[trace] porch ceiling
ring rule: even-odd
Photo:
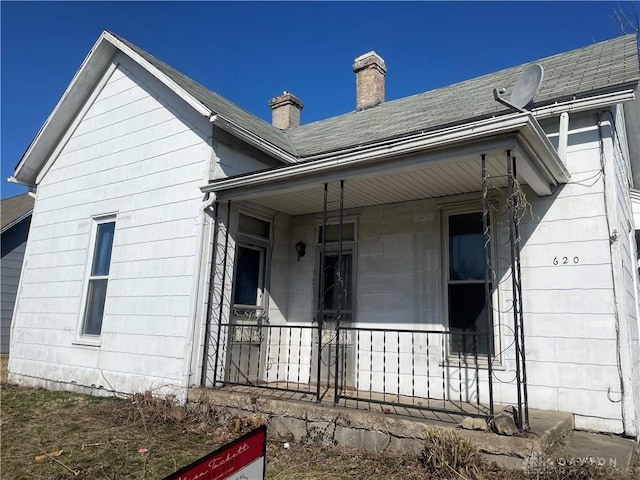
[[[485,155],[488,174],[491,178],[491,187],[506,187],[507,151],[516,158],[518,182],[528,184],[537,195],[550,195],[558,183],[565,183],[570,175],[532,114],[523,112],[433,132],[424,132],[411,137],[398,139],[345,152],[341,152],[315,159],[306,159],[292,165],[234,177],[218,179],[203,187],[201,191],[215,193],[217,201],[235,200],[250,200],[271,209],[293,215],[321,212],[323,204],[323,183],[329,183],[329,209],[338,209],[339,181],[345,180],[344,203],[345,209],[481,191],[481,156]]]
[[[353,208],[452,195],[480,191],[481,187],[481,159],[479,154],[437,164],[422,164],[407,168],[367,174],[363,176],[346,178],[344,190],[344,208]],[[265,207],[292,215],[298,215],[321,212],[323,208],[323,183],[318,183],[299,188],[248,198]],[[506,187],[506,159],[503,151],[487,155],[487,169],[493,186]],[[328,187],[328,210],[337,210],[339,205],[339,180],[332,180]]]

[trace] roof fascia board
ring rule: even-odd
[[[25,219],[32,215],[34,209],[30,209],[29,211],[3,227],[0,231],[0,233],[4,233]]]
[[[543,131],[530,113],[516,113],[459,126],[435,132],[429,132],[409,139],[405,138],[379,144],[370,149],[306,162],[239,177],[218,180],[200,188],[204,192],[221,192],[226,190],[296,178],[318,173],[325,173],[347,166],[352,167],[393,157],[402,156],[426,150],[446,148],[504,134],[519,132],[528,124],[537,125],[530,129],[533,136],[539,137],[536,143],[546,150],[550,147],[550,154],[555,156],[555,161],[560,161]]]
[[[211,118],[216,114],[193,97],[166,75],[119,39],[107,31],[104,30],[82,63],[60,99],[32,141],[15,168],[14,176],[18,182],[34,187],[43,176],[41,172],[43,165],[37,162],[38,157],[47,157],[47,162],[42,162],[48,171],[50,164],[49,150],[56,147],[57,142],[67,143],[60,137],[67,137],[69,125],[78,115],[79,104],[85,105],[87,98],[91,93],[97,81],[112,62],[115,53],[119,50],[138,64],[204,117]],[[226,124],[233,125],[231,133],[256,146],[263,151],[287,164],[295,162],[296,157],[285,152],[258,136],[250,132],[243,132],[243,128],[226,120]]]
[[[40,184],[45,175],[46,175],[84,118],[93,102],[99,95],[117,67],[117,63],[112,61],[103,75],[99,82],[74,118],[62,137],[59,141],[36,177],[35,183]]]
[[[535,150],[523,135],[519,134],[517,137],[517,145],[515,153],[514,151],[516,173],[518,178],[520,178],[535,191],[537,195],[542,196],[551,195],[558,183],[544,163],[540,161],[538,156]],[[525,157],[527,161],[519,161]]]
[[[564,163],[560,157],[556,149],[549,140],[546,133],[531,114],[531,122],[527,123],[521,131],[521,135],[526,139],[526,143],[531,147],[528,153],[531,159],[536,160],[541,170],[546,171],[550,181],[561,183],[567,182],[570,178],[570,174]]]
[[[94,86],[95,82],[103,73],[115,51],[114,46],[105,41],[105,32],[103,32],[87,55],[59,100],[17,164],[14,171],[14,177],[25,184],[35,186],[34,182],[38,168],[29,169],[30,176],[22,173],[34,156],[45,155],[47,150],[57,141],[67,124],[77,111],[77,104],[83,101]]]
[[[625,89],[625,90],[578,99],[561,102],[532,109],[531,112],[537,119],[543,119],[556,116],[562,113],[574,113],[596,109],[605,107],[609,107],[616,104],[628,102],[634,100],[635,96],[633,89]]]
[[[391,168],[396,169],[410,168],[414,166],[443,163],[456,157],[477,155],[479,159],[481,154],[493,150],[514,150],[517,146],[513,136],[504,135],[504,136],[471,143],[463,147],[450,147],[400,156],[394,156],[389,163],[384,157],[375,162],[359,163],[348,164],[344,163],[329,171],[310,171],[304,174],[293,177],[284,177],[277,180],[262,182],[213,191],[218,201],[229,200],[249,199],[272,193],[282,193],[302,188],[309,185],[348,179],[358,176],[372,175],[385,172]]]
[[[280,160],[286,164],[292,164],[298,161],[297,157],[286,152],[275,146],[271,143],[266,141],[254,133],[218,114],[214,114],[209,117],[211,123],[234,136],[239,138],[254,146],[260,150]]]
[[[262,151],[281,160],[285,163],[293,163],[297,160],[295,156],[289,154],[283,151],[264,139],[216,113],[189,94],[179,85],[132,49],[113,35],[107,33],[110,41],[118,48],[148,71],[164,84],[172,91],[186,102],[202,115],[209,118],[211,123],[215,123],[232,134],[255,146]]]
[[[212,115],[212,111],[186,92],[186,91],[144,58],[116,37],[108,32],[104,32],[105,38],[125,54],[148,71],[177,95],[181,98],[199,113],[204,116],[208,117]]]

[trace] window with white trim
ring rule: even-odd
[[[260,316],[265,307],[265,290],[267,261],[270,233],[270,222],[241,213],[238,217],[238,230],[235,263],[235,275],[233,299],[234,309],[234,315],[247,316]]]
[[[102,327],[108,282],[115,229],[115,217],[96,219],[93,240],[93,255],[86,288],[81,334],[85,336],[100,336]]]
[[[452,213],[447,216],[447,300],[449,327],[452,332],[462,332],[462,334],[451,336],[450,349],[451,354],[476,355],[487,355],[488,349],[487,336],[490,332],[489,323],[492,319],[488,312],[485,294],[485,281],[484,266],[485,262],[482,212],[472,212],[468,213]],[[493,346],[493,338],[489,343]]]

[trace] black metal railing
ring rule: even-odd
[[[240,385],[278,390],[316,394],[316,385],[311,380],[314,375],[318,352],[313,346],[315,326],[299,326],[260,324],[242,324],[226,323],[219,325],[220,346],[218,354],[218,363],[223,366],[214,374],[214,384]]]
[[[337,402],[354,403],[364,402],[418,409],[470,415],[487,415],[492,411],[491,377],[488,373],[488,358],[485,352],[491,347],[486,336],[472,332],[398,329],[377,329],[328,325],[321,329],[315,324],[301,326],[249,323],[227,323],[219,325],[218,359],[219,371],[214,372],[214,386],[237,385],[308,394],[320,401],[324,396]]]
[[[491,408],[488,389],[491,379],[487,372],[488,359],[486,354],[488,342],[486,336],[471,332],[399,329],[373,329],[354,327],[341,327],[339,338],[345,339],[344,344],[340,346],[344,375],[336,385],[337,399],[363,401],[409,408],[480,415],[486,414]]]

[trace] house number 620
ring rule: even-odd
[[[578,264],[580,260],[578,256],[573,257],[573,259],[569,259],[571,258],[565,256],[561,257],[554,257],[553,261],[553,265],[565,265],[573,263],[574,264]]]

